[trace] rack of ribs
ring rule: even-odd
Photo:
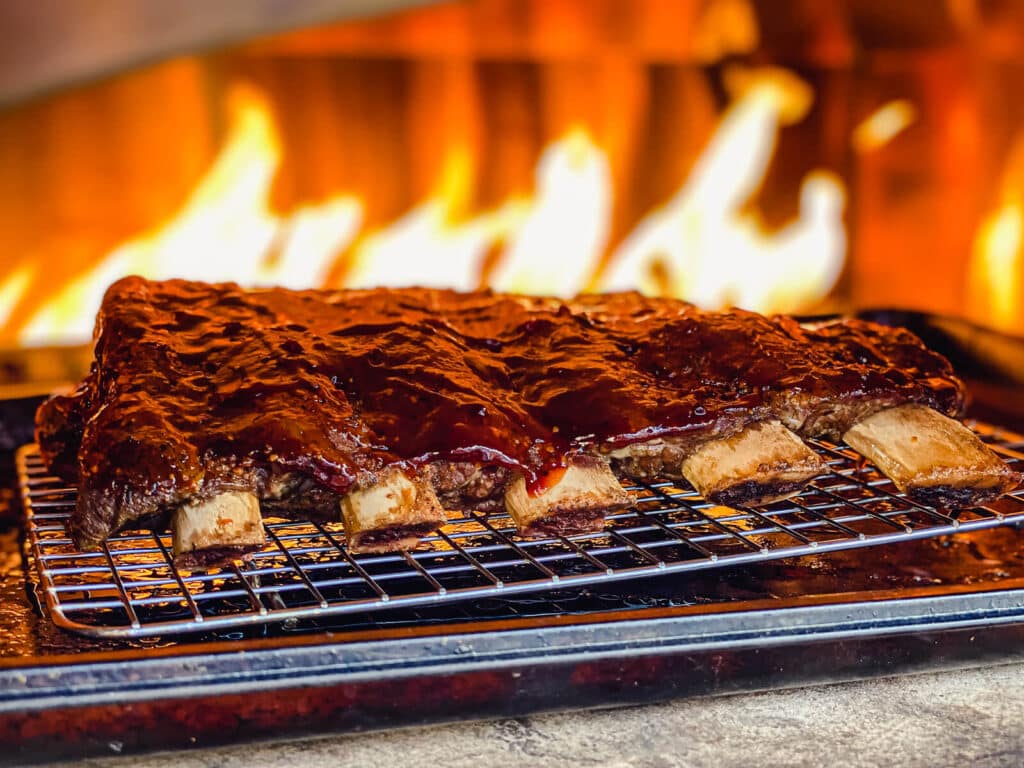
[[[50,398],[37,413],[37,440],[51,471],[79,485],[78,502],[68,526],[77,545],[88,549],[127,527],[172,528],[178,561],[202,567],[262,545],[261,514],[342,521],[353,552],[406,549],[445,522],[445,509],[507,510],[523,536],[567,535],[601,529],[606,513],[631,504],[618,478],[684,477],[709,500],[728,505],[756,504],[792,495],[827,468],[801,438],[844,439],[891,477],[899,489],[928,504],[976,505],[1015,486],[1021,479],[959,422],[965,391],[946,360],[906,331],[853,320],[813,326],[744,311],[706,312],[680,301],[623,294],[584,296],[568,301],[491,293],[417,289],[291,291],[129,277],[109,287],[97,318],[92,371],[73,393]]]

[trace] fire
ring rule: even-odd
[[[26,292],[32,280],[34,271],[26,266],[15,271],[0,283],[0,329],[4,326],[18,302]]]
[[[860,152],[870,151],[886,144],[912,124],[917,119],[917,111],[913,104],[903,99],[897,99],[884,104],[861,122],[854,130],[852,140],[854,148]]]
[[[26,344],[88,336],[105,286],[122,275],[136,273],[159,279],[178,276],[205,280],[306,287],[326,284],[333,273],[347,286],[422,285],[473,289],[485,283],[501,290],[566,295],[589,289],[633,289],[685,298],[707,307],[742,306],[763,311],[797,311],[824,297],[837,279],[845,256],[844,186],[833,174],[818,171],[803,180],[798,219],[780,231],[768,232],[749,205],[765,177],[782,126],[803,119],[814,97],[809,86],[789,72],[773,69],[731,71],[726,80],[735,97],[690,174],[670,201],[644,218],[607,258],[614,201],[611,162],[585,126],[575,124],[544,150],[536,165],[534,191],[527,197],[511,197],[487,212],[471,211],[476,159],[466,146],[449,150],[436,190],[403,217],[374,231],[360,233],[365,211],[359,198],[345,194],[283,214],[270,209],[270,190],[284,154],[269,102],[254,88],[239,84],[231,93],[227,139],[218,157],[178,213],[169,222],[114,249],[33,317],[20,335]],[[27,275],[13,275],[0,288],[0,306],[10,306],[28,282]],[[335,269],[339,258],[346,258],[344,271]]]
[[[841,181],[831,173],[816,172],[803,179],[799,219],[781,232],[768,234],[746,205],[762,183],[782,125],[800,120],[809,108],[812,96],[808,86],[790,73],[771,69],[736,73],[732,79],[740,97],[725,114],[716,133],[685,183],[668,203],[645,218],[615,252],[609,269],[598,283],[603,290],[638,288],[645,293],[677,295],[709,308],[735,305],[764,312],[797,310],[825,296],[838,278],[845,257],[846,239],[842,218],[845,194]]]
[[[1020,137],[1014,146],[1004,176],[1000,200],[996,210],[983,220],[975,241],[969,268],[969,306],[975,319],[994,328],[1020,333],[1024,322],[1024,181],[1024,137]]]
[[[479,287],[482,277],[481,267],[492,245],[510,235],[523,219],[525,202],[513,199],[499,209],[465,222],[457,222],[458,213],[465,208],[472,174],[470,155],[460,147],[449,154],[444,165],[441,182],[433,195],[398,221],[368,237],[357,249],[353,265],[344,283],[349,287],[406,286],[450,287],[467,291]]]
[[[758,48],[760,35],[755,12],[750,0],[712,0],[705,8],[699,20],[694,37],[694,47],[699,60],[708,63],[717,62],[732,54],[743,54],[752,52]]]
[[[97,309],[107,285],[126,274],[139,274],[158,279],[182,277],[214,281],[235,280],[250,284],[276,284],[304,288],[324,279],[338,251],[357,233],[363,209],[356,199],[340,195],[316,206],[299,208],[283,219],[269,209],[270,187],[282,160],[281,144],[268,102],[256,89],[240,84],[231,91],[228,107],[230,123],[225,147],[179,212],[168,223],[113,250],[88,272],[69,284],[56,298],[33,317],[20,334],[22,343],[44,343],[57,338],[89,338]]]
[[[521,227],[514,233],[490,283],[496,289],[507,291],[571,296],[585,289],[596,270],[607,245],[612,211],[612,181],[608,160],[582,127],[576,127],[544,152],[537,167],[535,199],[527,204]]]

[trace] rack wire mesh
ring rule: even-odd
[[[75,503],[75,489],[46,471],[35,445],[22,447],[16,459],[27,524],[27,543],[47,609],[57,626],[94,637],[125,638],[171,635],[249,625],[436,604],[490,596],[592,585],[612,581],[724,567],[1024,523],[1024,486],[988,504],[952,512],[923,505],[905,497],[888,480],[847,446],[810,441],[830,467],[795,498],[759,507],[725,508],[705,501],[683,481],[660,481],[631,486],[635,505],[609,517],[605,531],[588,535],[530,540],[518,539],[508,516],[470,512],[450,517],[447,525],[415,552],[355,555],[346,551],[341,523],[266,519],[267,546],[246,560],[211,570],[184,570],[172,564],[170,536],[146,531],[124,531],[94,552],[77,551],[65,532],[65,523]],[[1015,469],[1024,471],[1024,437],[981,423],[970,426]]]

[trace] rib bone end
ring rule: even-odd
[[[605,514],[627,506],[632,502],[630,495],[624,490],[606,462],[593,457],[579,457],[572,460],[564,470],[558,470],[542,490],[531,493],[523,477],[518,475],[509,485],[505,494],[505,506],[516,525],[520,535],[526,537],[567,536],[603,530]]]
[[[923,405],[907,404],[878,412],[862,420],[845,433],[844,440],[879,468],[899,489],[913,499],[934,506],[959,508],[986,502],[1014,488],[1021,482],[1021,476],[1012,470],[969,429],[959,422]]]
[[[394,467],[384,471],[377,483],[352,491],[341,499],[340,506],[349,550],[353,552],[386,552],[407,550],[415,547],[423,537],[443,526],[446,522],[445,514],[429,482],[408,477],[402,469]]]
[[[682,464],[682,474],[705,499],[727,506],[766,504],[795,495],[812,479],[826,469],[825,462],[792,432],[778,421],[771,420],[757,423],[729,437],[717,439],[703,444],[687,457]]]
[[[233,491],[222,493],[206,501],[185,504],[176,511],[172,519],[173,539],[173,550],[176,564],[188,568],[206,568],[225,563],[262,547],[266,541],[257,496],[249,492]]]

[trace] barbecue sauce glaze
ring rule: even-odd
[[[395,461],[410,468],[439,459],[499,464],[523,473],[536,491],[575,452],[599,452],[661,437],[706,439],[773,415],[807,435],[838,435],[850,426],[858,408],[914,401],[957,416],[963,406],[963,389],[946,360],[905,331],[852,321],[809,329],[783,317],[768,318],[749,312],[709,313],[680,301],[627,294],[582,297],[572,302],[480,292],[468,293],[425,289],[320,291],[244,290],[235,285],[178,281],[154,282],[131,276],[110,286],[97,319],[94,370],[73,396],[52,398],[39,412],[40,442],[55,470],[80,476],[84,500],[109,517],[114,507],[147,494],[154,510],[183,498],[264,483],[281,472],[299,472],[338,494]]]

